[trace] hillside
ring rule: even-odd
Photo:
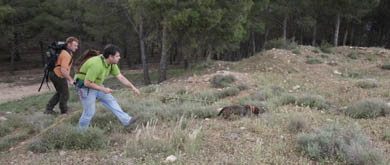
[[[314,164],[320,163],[345,164],[385,164],[390,162],[390,79],[390,50],[379,48],[349,47],[339,47],[328,50],[307,46],[301,46],[293,50],[271,49],[238,62],[227,62],[217,61],[192,65],[190,70],[172,69],[168,74],[170,79],[162,84],[141,87],[141,94],[136,96],[113,80],[107,80],[107,85],[115,89],[113,95],[128,114],[142,117],[142,124],[129,128],[124,128],[111,112],[99,103],[89,131],[81,135],[76,129],[82,106],[76,93],[71,89],[70,114],[63,116],[49,116],[42,113],[47,102],[52,93],[48,92],[0,104],[0,162],[6,162],[10,164],[50,164],[54,163],[71,164],[156,164],[169,163],[166,158],[172,155],[176,157],[175,164]],[[236,116],[226,119],[216,116],[220,107],[249,104],[258,107],[261,113],[257,116]],[[142,81],[141,74],[129,73],[127,77],[136,82]],[[233,79],[232,82],[223,82],[224,79]]]

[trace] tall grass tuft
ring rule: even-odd
[[[302,117],[295,116],[292,116],[290,119],[288,126],[288,128],[289,132],[293,133],[297,133],[301,132],[307,128],[307,124],[305,120],[304,121]]]
[[[29,144],[29,150],[36,152],[46,152],[50,151],[54,149],[90,149],[95,150],[104,148],[108,145],[108,141],[102,130],[98,128],[90,127],[85,131],[81,132],[78,128],[73,126],[69,124],[65,124],[60,126],[57,128],[49,130],[47,133],[43,134],[41,138],[36,140]]]
[[[376,80],[372,79],[363,79],[365,80],[360,80],[357,82],[357,86],[364,89],[374,88],[379,86]]]
[[[345,162],[348,164],[380,164],[384,162],[384,159],[382,154],[370,144],[370,142],[367,137],[361,134],[359,130],[355,127],[347,127],[343,128],[337,125],[327,125],[319,129],[309,133],[302,133],[297,136],[298,150],[302,152],[307,156],[315,160],[333,159],[341,162]]]
[[[216,75],[211,78],[211,86],[215,88],[223,88],[228,86],[235,81],[236,81],[236,78],[232,75],[222,75],[218,74]]]
[[[317,95],[307,95],[302,97],[297,100],[297,105],[302,106],[309,106],[311,108],[316,108],[320,110],[326,110],[330,108],[330,104],[321,96]]]
[[[390,113],[390,109],[388,105],[384,102],[380,100],[376,99],[363,99],[349,106],[348,107],[345,112],[345,114],[353,118],[361,119],[364,118],[375,118],[381,116],[385,116],[385,115]]]

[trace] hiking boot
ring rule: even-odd
[[[130,118],[132,119],[130,120],[128,125],[126,126],[130,126],[138,121],[139,121],[140,117],[132,117],[134,118]]]
[[[45,109],[44,114],[56,115],[58,113],[52,110],[46,110]]]
[[[67,114],[68,111],[67,110],[65,111],[61,111],[62,116],[63,114]]]

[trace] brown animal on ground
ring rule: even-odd
[[[225,119],[229,119],[231,115],[244,116],[258,115],[260,112],[259,108],[256,107],[252,105],[234,105],[232,106],[223,107],[222,109],[219,109],[218,117],[219,116],[223,115],[221,116]]]

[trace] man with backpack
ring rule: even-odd
[[[116,77],[120,82],[133,90],[136,94],[140,93],[138,89],[126,78],[121,74],[119,68],[117,64],[120,58],[120,48],[114,45],[110,44],[105,47],[103,53],[97,56],[93,56],[87,60],[82,65],[78,73],[74,76],[75,82],[75,87],[79,95],[83,105],[84,109],[81,116],[79,120],[79,129],[83,131],[88,128],[90,121],[94,115],[95,111],[95,105],[96,99],[98,100],[114,114],[120,121],[124,126],[128,126],[136,122],[140,118],[136,117],[131,117],[123,111],[115,99],[111,94],[112,93],[112,89],[104,87],[103,83],[105,78],[110,74]]]
[[[77,38],[71,36],[66,39],[65,45],[65,49],[61,50],[54,67],[53,72],[49,72],[49,79],[53,82],[56,92],[49,101],[46,107],[45,114],[53,114],[57,113],[53,110],[56,104],[59,103],[61,114],[66,114],[68,110],[67,102],[69,98],[68,84],[73,85],[73,80],[70,74],[70,70],[73,62],[72,58],[73,54],[78,48],[79,42]]]

